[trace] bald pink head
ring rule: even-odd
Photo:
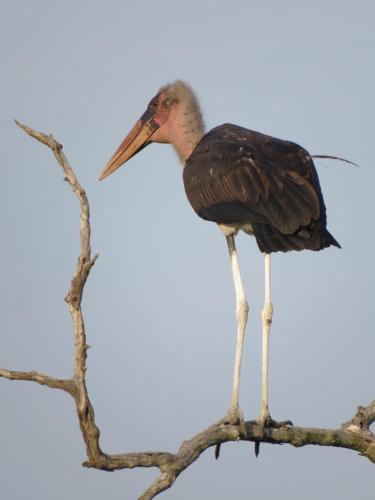
[[[158,93],[150,102],[145,112],[126,137],[110,160],[100,176],[100,180],[108,176],[139,151],[151,142],[166,143],[172,144],[177,152],[180,159],[184,164],[201,138],[204,134],[204,125],[198,102],[190,86],[180,80],[161,88]]]
[[[199,104],[191,88],[181,80],[160,89],[158,96],[161,103],[167,103],[168,115],[159,128],[150,139],[154,142],[169,143],[173,145],[183,163],[185,162],[192,152],[196,145],[204,134],[204,126]]]

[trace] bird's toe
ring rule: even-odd
[[[279,428],[287,426],[293,426],[293,422],[291,420],[279,421],[274,420],[269,414],[268,415],[259,417],[257,420],[258,425],[264,430],[266,428]]]
[[[240,430],[240,434],[244,435],[246,433],[244,416],[242,411],[238,406],[233,408],[229,408],[229,409],[226,415],[220,422],[224,424],[225,425],[232,425],[239,426]]]

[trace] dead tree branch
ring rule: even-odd
[[[178,476],[188,467],[209,447],[216,447],[217,453],[220,445],[226,442],[238,440],[276,444],[290,444],[296,447],[308,445],[331,446],[351,449],[368,458],[371,462],[375,463],[375,436],[370,430],[371,424],[375,422],[375,399],[367,407],[359,406],[356,414],[339,428],[334,430],[296,427],[266,428],[263,432],[255,421],[245,422],[245,429],[242,433],[240,426],[231,425],[222,420],[215,423],[189,440],[183,442],[176,454],[165,452],[145,452],[111,455],[103,452],[99,444],[100,432],[95,422],[94,411],[89,398],[85,379],[87,351],[86,334],[81,308],[82,299],[85,283],[98,256],[91,257],[90,238],[90,217],[88,200],[85,192],[79,183],[62,150],[62,146],[50,135],[43,134],[24,125],[16,122],[25,132],[51,149],[58,163],[64,171],[65,179],[70,185],[80,202],[80,250],[77,267],[75,271],[65,300],[68,303],[72,319],[75,347],[74,373],[70,379],[60,379],[34,371],[26,372],[0,369],[0,377],[12,380],[22,380],[33,381],[49,387],[66,391],[74,398],[81,431],[86,446],[87,458],[83,465],[87,467],[110,471],[127,468],[144,467],[157,467],[160,471],[160,475],[141,496],[140,500],[150,500],[163,491],[171,487]]]
[[[74,397],[74,392],[75,388],[72,380],[62,379],[55,378],[35,371],[28,372],[7,370],[8,369],[0,369],[0,377],[6,378],[9,380],[16,380],[33,381],[41,385],[45,385],[51,388],[61,389],[66,391]]]

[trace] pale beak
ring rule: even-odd
[[[154,119],[154,114],[147,110],[141,118],[137,122],[115,152],[100,175],[99,180],[102,180],[112,173],[149,143],[149,139],[152,135],[160,126]]]

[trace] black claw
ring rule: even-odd
[[[255,448],[254,446],[255,457],[257,458],[259,454],[260,448],[260,441],[256,441],[254,442]]]
[[[264,430],[267,428],[279,428],[287,426],[293,426],[293,422],[291,420],[281,421],[280,422],[276,421],[269,416],[264,422],[262,426],[260,422],[256,420],[250,422],[257,424],[261,429],[261,437],[264,437]],[[260,449],[260,445],[261,441],[260,440],[256,440],[254,441],[255,449],[254,447],[255,456],[258,457],[259,455]]]
[[[216,445],[215,450],[215,458],[217,461],[220,455],[221,443],[220,443]]]

